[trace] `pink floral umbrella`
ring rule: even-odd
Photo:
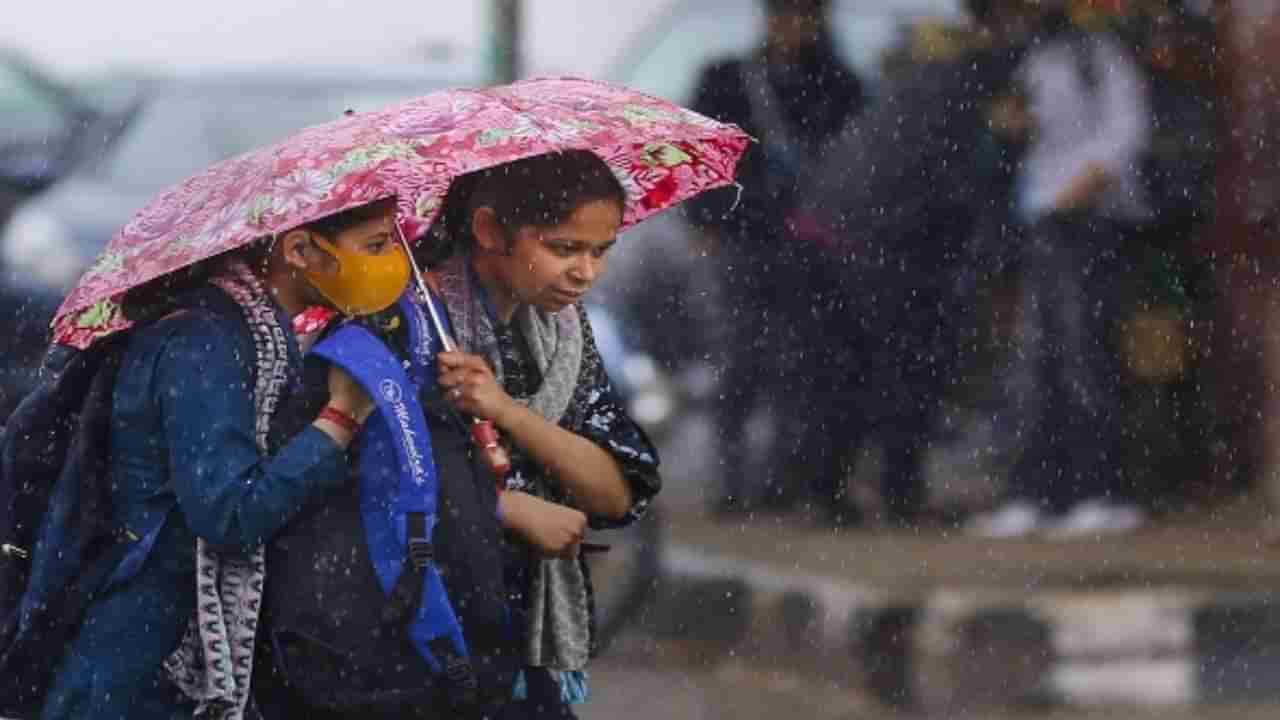
[[[353,115],[302,131],[281,142],[220,163],[157,196],[118,233],[64,301],[53,321],[55,341],[80,348],[129,325],[120,312],[121,297],[126,290],[219,254],[331,214],[391,196],[398,198],[399,220],[408,238],[419,238],[434,219],[453,177],[530,156],[571,149],[591,149],[607,162],[626,188],[629,200],[623,223],[628,226],[708,189],[732,184],[736,165],[750,139],[736,126],[723,124],[666,101],[607,83],[573,78],[545,78],[485,89],[452,90],[435,93],[380,111]]]

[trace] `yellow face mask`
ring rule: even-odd
[[[305,276],[314,287],[342,313],[354,316],[370,315],[381,311],[395,303],[403,293],[410,280],[410,265],[403,248],[398,244],[389,252],[373,255],[342,250],[323,238],[315,237],[316,243],[333,256],[339,266],[336,273],[305,272]]]

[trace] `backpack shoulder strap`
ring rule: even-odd
[[[357,439],[357,452],[360,459],[360,494],[370,560],[389,600],[384,619],[390,623],[408,620],[409,635],[419,653],[437,673],[456,674],[467,664],[468,652],[460,623],[433,560],[432,535],[437,522],[438,484],[427,423],[418,399],[418,383],[412,381],[393,351],[360,323],[346,323],[314,346],[310,353],[344,368],[369,394],[378,408]]]

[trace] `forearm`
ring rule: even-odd
[[[231,329],[209,317],[190,315],[185,326],[177,327],[157,356],[151,390],[167,446],[172,488],[191,530],[214,545],[251,548],[268,539],[307,503],[347,480],[346,443],[342,429],[328,426],[328,421],[318,421],[294,434],[269,456],[263,456],[256,437],[256,411],[251,394],[236,389],[252,386],[250,374],[235,353],[235,343],[222,341]]]
[[[499,497],[499,511],[504,528],[517,534],[527,543],[545,556],[554,557],[572,557],[576,555],[578,546],[583,540],[588,525],[586,516],[582,511],[554,503],[520,491],[505,491]]]
[[[285,444],[275,456],[261,458],[249,447],[237,452],[228,449],[225,443],[196,452],[175,452],[175,466],[185,468],[184,472],[175,474],[174,484],[180,505],[193,531],[215,545],[247,549],[267,540],[308,502],[344,482],[347,476],[346,456],[341,447],[318,428],[308,428]]]
[[[539,503],[540,499],[525,492],[513,490],[509,490],[498,493],[498,513],[501,525],[504,529],[515,533],[531,543],[534,541],[532,529],[536,522]]]
[[[514,403],[495,420],[508,438],[528,453],[560,482],[563,490],[574,498],[578,507],[588,514],[620,519],[630,509],[632,502],[631,491],[616,461],[604,450],[591,441],[565,429],[518,403]]]

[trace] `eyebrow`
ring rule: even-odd
[[[577,247],[588,246],[597,247],[605,249],[613,247],[618,241],[617,235],[600,245],[596,245],[590,241],[564,237],[554,236],[543,236],[543,242],[564,243]]]

